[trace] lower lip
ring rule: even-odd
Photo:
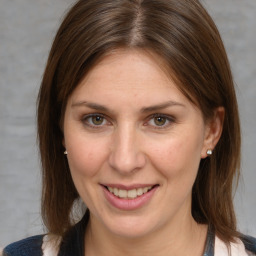
[[[153,196],[158,187],[159,186],[157,186],[153,188],[148,192],[136,198],[132,199],[126,199],[120,198],[111,193],[106,187],[103,187],[104,194],[108,202],[113,206],[118,209],[123,210],[129,211],[138,209],[147,204]]]

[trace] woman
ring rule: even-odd
[[[202,5],[196,0],[144,0],[106,0],[102,1],[82,0],[76,3],[66,16],[58,31],[51,50],[41,86],[38,101],[38,132],[43,174],[42,215],[49,234],[29,238],[13,244],[4,249],[4,255],[206,255],[256,255],[256,239],[239,234],[236,228],[236,221],[232,200],[232,184],[239,175],[240,149],[240,130],[236,98],[229,64],[218,30]],[[89,209],[83,213],[83,203]]]

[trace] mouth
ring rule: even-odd
[[[104,195],[107,200],[109,204],[118,209],[124,211],[131,211],[139,209],[149,204],[149,203],[154,196],[156,191],[158,190],[159,184],[135,184],[127,186],[126,185],[118,184],[100,184],[103,188]]]
[[[156,187],[160,185],[157,184],[156,185],[140,187],[131,189],[126,189],[110,186],[104,186],[110,193],[121,199],[135,199],[147,193]]]

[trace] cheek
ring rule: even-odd
[[[73,176],[81,176],[92,177],[97,174],[100,168],[106,157],[106,152],[107,152],[103,143],[99,141],[95,140],[79,138],[74,137],[70,139],[70,143],[67,143],[68,153],[68,160],[70,169]]]
[[[200,135],[199,137],[186,135],[178,136],[165,140],[160,143],[155,143],[151,144],[151,159],[154,166],[166,177],[171,178],[171,181],[176,181],[172,178],[179,177],[185,177],[194,178],[197,173],[200,160],[201,153],[201,149],[202,141]]]
[[[94,192],[93,194],[95,184],[97,184],[98,180],[97,178],[99,174],[106,157],[106,151],[104,145],[98,141],[94,139],[85,138],[73,136],[74,137],[69,137],[69,141],[66,141],[66,146],[68,149],[68,161],[71,174],[73,181],[78,192],[80,196],[85,203],[90,209],[94,208],[93,198],[98,197]],[[96,199],[96,201],[100,201],[100,199]]]

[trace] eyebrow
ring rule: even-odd
[[[156,111],[170,107],[175,106],[185,107],[185,105],[178,102],[172,101],[169,101],[162,103],[151,106],[145,107],[144,107],[139,111],[143,113]],[[85,106],[98,111],[109,112],[111,111],[106,107],[106,106],[95,103],[85,101],[81,101],[72,104],[71,107],[78,107]]]
[[[185,107],[185,105],[175,101],[169,101],[162,103],[147,107],[143,107],[141,110],[142,113],[147,112],[151,112],[163,109],[170,107],[175,106]]]
[[[82,102],[77,102],[72,104],[71,107],[78,107],[85,106],[95,110],[107,112],[108,110],[108,108],[102,105],[95,103],[84,101],[80,101]]]

